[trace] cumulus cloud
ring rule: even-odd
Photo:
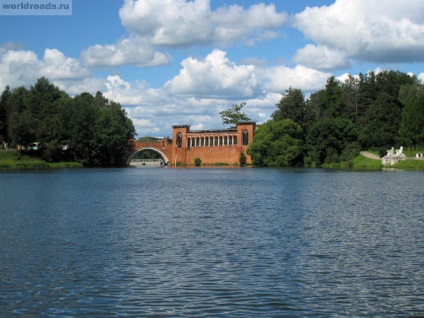
[[[424,48],[424,2],[420,0],[393,1],[389,0],[337,0],[333,5],[320,7],[309,7],[294,17],[294,26],[304,33],[307,37],[316,43],[316,47],[308,46],[300,50],[295,58],[310,67],[320,66],[324,69],[332,69],[343,65],[343,54],[347,58],[375,62],[418,62],[424,60],[423,52]],[[322,61],[318,63],[313,60],[319,53],[323,53]],[[330,62],[335,56],[333,66]],[[308,64],[308,56],[311,57]]]
[[[147,66],[154,66],[168,64],[172,59],[169,54],[160,52],[156,50],[143,39],[137,36],[131,36],[120,41],[116,44],[106,45],[93,45],[81,52],[81,59],[84,64],[88,66],[112,67],[124,65]]]
[[[264,89],[271,92],[278,92],[282,93],[291,87],[298,88],[307,93],[316,91],[324,88],[327,80],[332,75],[329,73],[321,72],[317,70],[300,65],[293,68],[282,66],[271,67],[258,70],[258,75],[262,78]]]
[[[319,46],[308,44],[297,52],[294,58],[295,62],[302,65],[306,65],[313,68],[321,70],[333,70],[346,68],[351,66],[352,64],[351,60],[349,59],[343,51],[336,49],[331,49],[326,46]]]
[[[243,65],[239,66],[229,60],[226,56],[226,52],[219,50],[215,50],[203,60],[199,60],[191,57],[184,60],[181,64],[183,67],[178,75],[165,84],[165,88],[171,93],[181,95],[193,95],[207,97],[221,97],[225,96],[229,98],[234,97],[249,97],[253,96],[258,85],[258,81],[254,72],[255,68],[251,65]]]
[[[52,81],[70,80],[81,79],[89,75],[90,71],[82,66],[76,59],[66,57],[63,53],[56,49],[45,49],[43,60],[39,58],[34,52],[26,50],[7,50],[3,48],[0,51],[0,86],[4,86],[8,85],[14,87],[22,85],[27,86],[34,84],[38,78],[44,76],[48,78]]]
[[[129,30],[148,40],[152,44],[173,47],[215,43],[222,44],[230,43],[241,39],[247,41],[258,40],[275,36],[274,30],[283,25],[287,20],[287,14],[277,12],[274,5],[256,4],[247,9],[237,5],[221,7],[212,12],[209,0],[196,0],[192,1],[180,0],[126,0],[120,11],[120,17],[123,25]]]
[[[60,51],[56,49],[46,49],[44,55],[42,63],[42,67],[40,71],[40,74],[52,80],[61,79],[77,79],[85,77],[90,75],[90,71],[86,68],[82,67],[78,60],[71,58],[67,57]]]

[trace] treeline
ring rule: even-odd
[[[45,78],[41,78],[29,89],[22,87],[11,90],[8,85],[2,93],[0,99],[0,145],[7,144],[11,147],[18,147],[34,154],[49,162],[68,161],[79,162],[87,166],[118,166],[124,164],[130,149],[127,140],[134,138],[135,130],[132,122],[118,103],[108,100],[99,92],[94,96],[88,93],[83,93],[75,97],[71,97],[52,84]],[[29,147],[35,143],[41,147]]]
[[[377,149],[382,156],[393,146],[408,146],[413,148],[424,145],[424,87],[416,77],[402,72],[386,71],[377,74],[373,72],[356,77],[350,76],[345,82],[341,82],[332,77],[328,79],[325,89],[313,93],[307,100],[300,89],[291,88],[283,95],[269,121],[257,127],[254,141],[248,151],[255,165],[272,166],[320,166],[324,164],[347,162],[357,155],[361,149]]]

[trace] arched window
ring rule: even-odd
[[[204,137],[201,137],[201,142],[200,146],[204,146],[205,144]]]
[[[198,136],[196,139],[196,146],[198,147],[200,144],[200,140]]]
[[[187,148],[190,148],[191,144],[191,138],[187,138]]]
[[[182,134],[180,133],[177,134],[176,142],[176,146],[179,148],[183,147],[182,146]]]
[[[206,137],[205,140],[205,146],[209,146],[209,137]]]
[[[222,145],[223,144],[223,140],[222,136],[219,136],[219,145]]]
[[[233,136],[233,144],[236,145],[237,145],[237,136]]]
[[[231,145],[232,145],[233,141],[233,136],[230,135],[229,137],[229,141],[228,144]]]
[[[195,147],[195,138],[192,138],[192,147]]]
[[[215,143],[214,144],[215,146],[219,145],[219,140],[217,136],[215,138]]]
[[[226,136],[224,136],[224,145],[228,145],[228,137]]]
[[[242,133],[242,145],[248,145],[249,139],[248,131],[246,130],[245,129]]]

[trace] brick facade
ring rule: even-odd
[[[246,155],[247,163],[251,164],[251,158],[246,152],[247,148],[253,140],[256,124],[253,122],[238,123],[236,128],[223,130],[211,130],[191,131],[189,126],[185,125],[177,126],[173,126],[173,143],[172,156],[173,160],[172,164],[178,163],[188,165],[194,164],[195,158],[199,158],[203,165],[211,165],[219,163],[230,165],[239,165],[241,151]]]
[[[237,124],[236,128],[223,130],[190,130],[190,125],[177,125],[173,127],[172,141],[167,139],[160,140],[156,143],[148,143],[134,142],[134,152],[128,160],[129,163],[136,152],[144,150],[152,150],[157,152],[164,160],[167,165],[193,165],[195,158],[199,158],[203,165],[225,164],[228,165],[239,165],[240,155],[242,151],[246,156],[246,163],[251,164],[251,157],[245,152],[254,138],[254,134],[256,126],[255,122],[245,122]]]

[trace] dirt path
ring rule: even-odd
[[[377,160],[381,160],[382,159],[378,156],[372,153],[364,151],[361,151],[360,154],[368,158]]]

